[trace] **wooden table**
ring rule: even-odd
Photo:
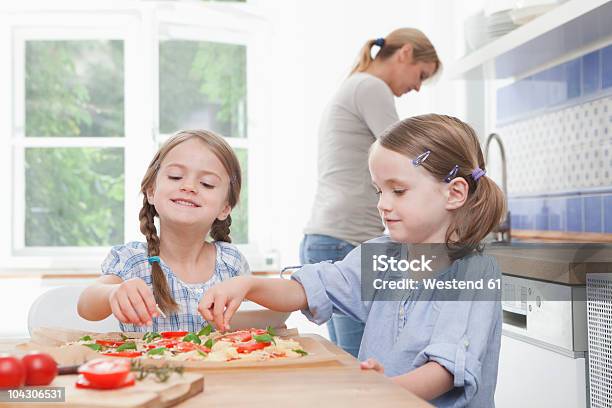
[[[338,356],[339,360],[296,369],[280,368],[259,370],[255,369],[240,369],[208,370],[204,371],[205,381],[204,392],[178,405],[181,408],[190,407],[217,406],[238,407],[243,406],[268,408],[277,406],[314,408],[331,406],[336,407],[373,407],[378,406],[423,408],[432,406],[408,391],[397,385],[384,376],[372,371],[361,371],[358,360],[322,337],[314,334],[305,335],[317,340]],[[0,339],[0,351],[9,351],[22,341]]]

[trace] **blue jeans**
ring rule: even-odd
[[[308,264],[321,262],[330,260],[335,262],[343,259],[355,246],[345,241],[328,236],[322,235],[311,234],[304,236],[300,246],[300,259],[302,264]],[[331,319],[327,324],[331,341],[357,358],[364,329],[364,324],[347,316],[337,314],[333,314]]]

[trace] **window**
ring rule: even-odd
[[[232,220],[231,235],[234,242],[242,244],[248,242],[248,149],[246,144],[239,139],[247,139],[246,112],[247,89],[246,78],[246,49],[245,45],[207,41],[183,40],[168,40],[159,42],[159,119],[161,136],[165,139],[176,129],[204,128],[225,136],[237,153],[243,173],[243,180],[240,203],[232,212]]]
[[[52,18],[44,13],[24,12],[0,20],[8,22],[3,30],[10,42],[0,43],[0,50],[12,56],[12,62],[0,64],[0,76],[8,83],[14,84],[11,103],[15,109],[1,112],[0,122],[11,123],[5,127],[9,149],[0,153],[1,169],[12,177],[11,200],[0,203],[1,221],[11,226],[0,234],[13,244],[0,247],[0,265],[13,264],[47,257],[55,265],[63,265],[58,260],[79,256],[87,257],[96,267],[109,246],[133,240],[143,240],[138,227],[138,213],[143,200],[138,194],[141,179],[152,156],[161,143],[178,129],[203,128],[223,135],[237,153],[244,174],[240,203],[232,212],[232,240],[238,244],[249,244],[249,168],[252,134],[248,119],[247,55],[253,42],[249,37],[245,14],[235,10],[243,6],[217,4],[210,9],[198,3],[176,4],[170,9],[151,2],[141,2],[135,10],[55,11]]]
[[[16,204],[24,206],[23,235],[16,235],[18,247],[93,246],[106,246],[122,242],[124,235],[124,153],[122,147],[114,147],[114,139],[124,138],[124,79],[123,42],[116,40],[57,41],[25,40],[25,135],[23,145],[16,148],[16,173],[25,172],[25,197],[16,197]],[[102,140],[107,146],[89,147]]]

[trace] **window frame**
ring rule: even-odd
[[[10,199],[0,200],[0,222],[11,227],[0,232],[0,239],[7,244],[0,245],[0,271],[18,268],[26,269],[80,273],[84,270],[97,270],[110,247],[25,247],[25,149],[29,147],[118,147],[124,149],[124,241],[143,240],[136,221],[142,202],[138,189],[143,174],[159,143],[170,135],[159,133],[159,42],[167,39],[222,42],[246,45],[247,61],[252,60],[253,54],[262,52],[262,38],[269,35],[262,19],[247,10],[251,8],[244,4],[173,4],[149,2],[127,2],[124,6],[103,6],[97,3],[103,10],[71,10],[65,9],[41,12],[28,10],[15,13],[0,14],[1,30],[0,53],[13,56],[0,63],[0,81],[10,83],[11,92],[0,99],[0,135],[4,134],[6,149],[0,149],[0,170],[10,178]],[[71,40],[122,40],[124,49],[124,137],[25,137],[25,45],[27,40]],[[248,177],[252,178],[253,151],[257,151],[255,142],[262,133],[260,125],[251,121],[253,107],[260,112],[264,109],[260,93],[251,91],[254,73],[247,62],[247,138],[226,137],[231,147],[247,149],[248,153]],[[237,245],[249,257],[259,257],[253,231],[254,186],[249,181],[248,244]],[[70,2],[71,7],[79,6]]]

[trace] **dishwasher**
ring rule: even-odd
[[[507,275],[503,275],[503,292],[502,299],[503,321],[502,338],[495,401],[497,408],[513,408],[517,407],[532,408],[580,408],[589,406],[589,392],[586,285],[566,285]]]
[[[587,273],[588,336],[589,358],[590,400],[592,408],[605,408],[612,407],[612,273]],[[609,263],[606,270],[612,270]]]

